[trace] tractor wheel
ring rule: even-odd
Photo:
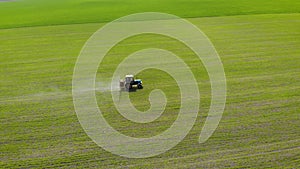
[[[141,85],[136,86],[139,88],[137,89],[143,89],[143,86]]]
[[[125,83],[125,88],[128,92],[131,88],[131,85],[128,83],[126,85]]]

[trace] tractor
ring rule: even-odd
[[[124,80],[122,80],[124,79],[120,80],[120,86],[121,90],[130,91],[135,91],[137,89],[143,89],[142,80],[140,79],[134,79],[134,75],[126,75]]]

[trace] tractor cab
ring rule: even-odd
[[[125,78],[125,83],[130,83],[134,81],[134,76],[132,75],[126,75]]]

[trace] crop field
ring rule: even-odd
[[[294,0],[214,0],[193,0],[189,1],[177,0],[153,0],[145,1],[137,0],[117,1],[109,0],[17,0],[13,1],[0,1],[0,155],[0,168],[300,168],[300,1]],[[73,72],[77,58],[83,46],[92,34],[107,23],[122,16],[138,12],[150,12],[148,11],[170,13],[184,18],[202,30],[211,41],[219,54],[223,64],[227,83],[227,100],[223,116],[215,132],[206,142],[199,144],[198,139],[208,113],[211,99],[211,86],[208,74],[204,66],[191,50],[172,38],[153,34],[147,34],[131,37],[121,42],[109,51],[99,67],[97,74],[96,82],[111,77],[119,62],[125,57],[136,51],[149,47],[169,50],[182,58],[190,68],[196,79],[200,93],[200,106],[196,123],[189,133],[178,145],[166,152],[154,157],[137,159],[121,157],[104,150],[90,139],[79,123],[74,107],[72,93],[72,82]],[[165,72],[155,69],[147,69],[136,75],[143,80],[144,89],[128,93],[133,104],[139,111],[146,111],[150,106],[148,99],[151,91],[159,88],[163,91],[168,101],[165,111],[156,121],[144,124],[132,122],[121,116],[115,108],[109,90],[99,90],[95,92],[99,107],[108,123],[118,131],[129,136],[138,138],[154,136],[169,128],[176,119],[180,108],[180,95],[178,86],[173,78]]]

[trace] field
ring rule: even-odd
[[[217,2],[209,0],[189,1],[176,0],[126,1],[93,1],[75,0],[55,1],[22,0],[16,1],[0,2],[0,42],[0,120],[1,124],[0,143],[0,168],[170,168],[299,168],[300,164],[300,80],[300,2],[295,0],[254,1],[238,0],[221,0]],[[207,142],[199,145],[198,140],[210,103],[210,86],[208,76],[201,62],[195,58],[193,53],[169,38],[155,35],[142,35],[130,38],[123,42],[107,54],[120,58],[146,46],[163,48],[172,51],[182,57],[195,73],[201,95],[200,108],[196,124],[182,142],[169,151],[158,156],[142,159],[130,159],[111,154],[95,144],[86,134],[79,123],[74,108],[72,94],[72,77],[75,64],[82,47],[90,36],[107,22],[127,14],[145,11],[154,11],[171,13],[183,17],[200,28],[210,39],[221,57],[227,78],[227,101],[223,117],[216,131]],[[104,92],[97,92],[98,105],[103,110],[106,120],[121,133],[136,137],[150,137],[167,129],[174,121],[178,112],[178,87],[170,76],[158,70],[147,70],[137,75],[142,78],[145,85],[144,89],[130,94],[133,103],[138,109],[143,111],[149,108],[148,98],[150,91],[159,87],[163,90],[168,98],[168,106],[165,113],[157,121],[147,124],[137,124],[124,119],[114,109],[109,96]],[[110,77],[119,59],[112,60],[108,59],[103,61],[96,78]]]

